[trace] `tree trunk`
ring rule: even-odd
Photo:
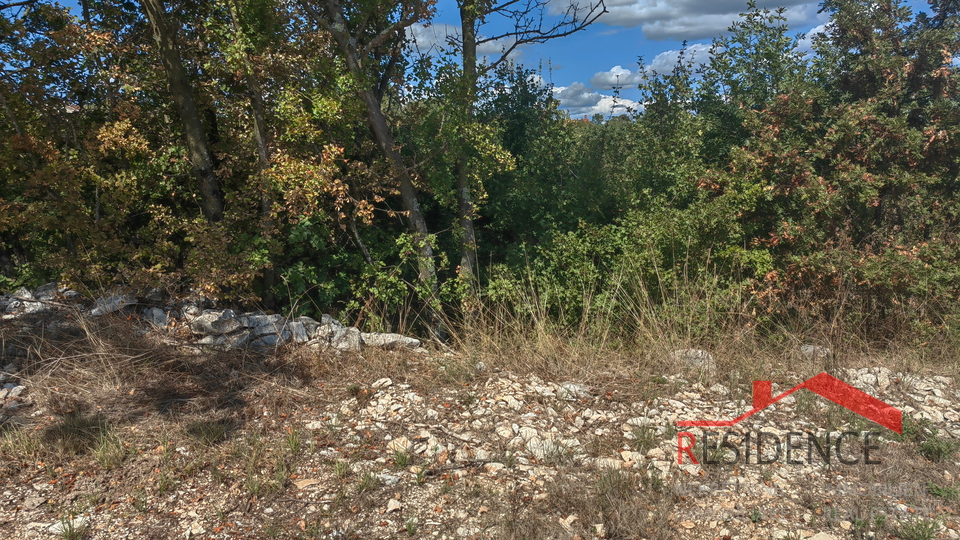
[[[381,155],[386,159],[399,183],[402,206],[408,217],[408,226],[411,230],[418,253],[418,278],[421,288],[421,298],[425,303],[431,330],[436,337],[443,337],[437,293],[438,286],[432,244],[426,222],[419,205],[417,190],[398,150],[391,130],[383,110],[378,89],[372,86],[356,91],[366,107],[368,122]],[[420,18],[419,13],[404,13],[400,19],[381,31],[363,46],[359,46],[357,37],[350,34],[343,9],[337,0],[327,0],[323,5],[324,16],[309,2],[301,0],[300,4],[313,19],[330,33],[338,45],[350,73],[359,81],[369,80],[369,76],[362,64],[364,58],[387,41],[393,38]],[[395,49],[391,54],[400,54],[399,49]],[[389,65],[393,67],[397,63],[391,61]],[[367,24],[365,18],[361,28]],[[380,90],[386,87],[381,83]]]
[[[396,147],[393,135],[388,125],[374,90],[360,90],[359,94],[367,109],[368,120],[380,151],[391,165],[399,180],[401,200],[409,219],[409,226],[414,235],[414,239],[419,252],[418,261],[420,283],[427,287],[432,295],[437,294],[437,282],[432,247],[426,222],[418,202],[417,192],[410,175],[403,163],[402,157]]]
[[[461,252],[460,275],[469,277],[471,284],[475,283],[477,276],[477,254],[476,235],[474,225],[474,210],[469,175],[469,157],[464,151],[458,158],[455,171],[456,177],[456,193],[458,204],[458,218],[461,231]],[[478,79],[477,70],[477,49],[476,26],[478,6],[476,0],[462,0],[460,4],[463,64],[465,114],[468,122],[473,122],[474,104],[476,100]]]
[[[261,91],[257,78],[248,62],[246,62],[246,78],[251,94],[251,106],[253,110],[254,124],[254,133],[258,151],[259,165],[258,175],[261,186],[261,211],[262,227],[266,235],[273,234],[274,222],[272,217],[273,207],[273,199],[271,195],[271,187],[266,172],[270,166],[271,160],[265,124],[265,108]],[[272,258],[268,262],[269,266],[263,270],[262,292],[262,301],[266,309],[273,309],[277,306],[273,288],[276,282],[276,274]]]
[[[249,57],[244,53],[243,57],[244,65],[244,74],[250,97],[250,102],[253,115],[254,133],[258,157],[258,178],[260,183],[261,201],[260,199],[262,229],[265,236],[272,234],[274,226],[272,215],[273,199],[270,192],[271,187],[266,176],[266,172],[271,165],[271,153],[269,148],[265,116],[266,109],[260,85]],[[276,275],[272,259],[268,261],[268,267],[263,270],[261,301],[266,309],[276,309],[276,299],[272,289],[276,281]],[[235,2],[230,2],[232,24],[236,33],[241,31]]]
[[[433,325],[437,323],[436,310],[433,305],[438,289],[432,244],[426,222],[419,205],[417,191],[410,175],[396,146],[392,131],[388,124],[376,91],[371,88],[358,90],[358,94],[365,106],[370,127],[380,152],[390,165],[399,181],[402,205],[409,219],[408,225],[414,235],[414,240],[418,250],[419,281],[433,297],[423,299],[428,303]],[[346,33],[333,28],[331,33],[344,55],[348,69],[356,77],[361,80],[366,78],[354,40]]]
[[[219,222],[223,217],[223,203],[219,183],[214,170],[212,157],[189,82],[175,38],[176,31],[167,21],[163,0],[140,0],[151,24],[173,100],[180,116],[183,127],[190,159],[195,174],[198,178],[201,208],[209,222]]]

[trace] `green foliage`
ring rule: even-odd
[[[927,483],[927,492],[934,496],[945,500],[946,501],[952,501],[960,499],[960,489],[949,486],[940,486],[933,483]]]
[[[632,119],[620,118],[602,122],[558,122],[528,140],[541,158],[520,156],[517,180],[491,198],[490,205],[518,236],[500,236],[517,246],[491,274],[487,291],[490,300],[509,300],[518,312],[545,315],[567,324],[591,318],[627,329],[640,319],[683,320],[693,336],[711,336],[722,324],[777,325],[794,317],[872,325],[880,332],[936,332],[951,316],[950,299],[960,295],[960,280],[952,262],[957,259],[957,162],[946,134],[956,129],[956,75],[943,51],[960,49],[956,27],[949,31],[920,17],[912,23],[895,3],[866,17],[856,15],[875,3],[827,2],[835,23],[827,37],[817,37],[817,55],[808,63],[784,25],[783,13],[751,8],[715,45],[710,61],[697,69],[683,53],[671,74],[648,73],[640,88],[645,109]],[[868,96],[837,91],[856,71],[890,73]],[[883,31],[896,38],[860,44],[847,40]],[[696,321],[683,317],[683,309],[711,314]],[[881,45],[883,54],[861,54]]]
[[[919,516],[915,516],[903,521],[899,521],[894,533],[897,537],[903,540],[931,540],[937,537],[942,523],[937,519],[927,519]]]
[[[62,277],[94,287],[117,283],[193,288],[225,300],[276,297],[282,307],[314,315],[333,309],[374,329],[408,326],[423,313],[467,314],[478,308],[475,282],[457,271],[462,235],[457,181],[466,170],[480,253],[482,301],[505,303],[516,314],[559,329],[616,327],[625,337],[643,327],[676,341],[709,341],[723,327],[775,328],[797,319],[870,327],[880,340],[907,331],[919,341],[939,332],[958,337],[955,304],[960,295],[960,113],[955,56],[960,50],[956,3],[935,2],[929,15],[914,15],[903,1],[829,0],[822,5],[832,21],[808,55],[786,28],[783,11],[749,8],[713,46],[709,60],[697,67],[686,50],[668,74],[641,69],[641,110],[612,119],[570,120],[534,71],[507,63],[481,71],[476,87],[452,58],[396,56],[399,39],[381,40],[352,72],[331,36],[311,25],[295,5],[268,0],[234,0],[227,3],[197,3],[170,14],[213,155],[225,205],[224,220],[210,224],[200,210],[198,187],[145,16],[131,3],[90,2],[86,19],[80,22],[52,2],[42,1],[25,10],[0,9],[0,134],[8,143],[0,147],[0,289]],[[421,264],[400,202],[395,168],[378,148],[356,90],[373,87],[414,182],[436,256],[437,278],[421,279]],[[253,127],[257,84],[269,152],[265,166]],[[368,39],[396,15],[371,4],[367,27]],[[930,456],[944,454],[929,441]]]
[[[935,462],[941,462],[950,459],[956,452],[958,448],[957,443],[937,437],[935,432],[931,437],[921,443],[918,447],[919,453],[928,459]]]

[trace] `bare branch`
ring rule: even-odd
[[[372,51],[407,28],[422,19],[423,14],[418,8],[418,2],[405,2],[400,19],[382,30],[361,48],[357,44],[370,19],[371,13],[363,14],[358,29],[352,34],[347,24],[342,7],[337,0],[326,0],[323,5],[324,9],[323,14],[307,0],[300,0],[299,4],[315,22],[329,32],[343,46],[347,46],[355,52],[358,62],[362,63],[364,58],[369,55]]]
[[[0,10],[8,9],[36,4],[39,0],[25,0],[17,2],[0,3]]]
[[[528,44],[543,43],[552,39],[564,37],[579,32],[592,24],[607,11],[603,0],[595,4],[591,3],[582,9],[579,3],[571,3],[560,20],[549,26],[544,26],[544,13],[547,7],[547,0],[527,0],[520,8],[512,9],[523,0],[510,0],[498,5],[493,5],[484,12],[484,17],[495,13],[514,20],[514,30],[476,40],[478,45],[503,40],[512,41],[504,50],[496,61],[483,67],[484,72],[491,70],[502,64],[517,47]],[[530,14],[539,13],[535,17]]]
[[[325,17],[313,6],[308,2],[304,1],[300,1],[299,4],[307,13],[312,21],[332,34],[334,33],[334,31],[330,24],[326,21]]]
[[[402,18],[382,31],[363,48],[362,53],[364,55],[368,54],[374,49],[401,31],[413,25],[421,19],[421,14],[415,10],[405,18]]]

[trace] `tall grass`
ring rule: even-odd
[[[898,309],[879,322],[854,286],[841,285],[830,309],[810,309],[814,303],[764,293],[754,281],[734,278],[704,260],[697,264],[687,261],[674,269],[625,265],[607,272],[592,272],[588,278],[572,283],[546,271],[530,268],[520,274],[501,271],[492,278],[481,303],[452,326],[457,347],[480,359],[506,368],[573,376],[607,372],[620,374],[651,369],[677,369],[667,363],[670,351],[689,347],[710,350],[722,366],[743,370],[780,369],[784,363],[811,370],[832,370],[865,362],[937,364],[955,369],[957,362],[952,352],[960,342],[960,308],[931,300],[893,300]],[[827,357],[803,358],[798,349],[806,342],[830,348],[835,353]]]

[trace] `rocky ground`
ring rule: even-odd
[[[825,348],[804,352],[822,356],[834,376],[904,411],[904,434],[897,434],[803,389],[732,428],[719,428],[705,451],[703,430],[678,428],[677,420],[732,419],[751,409],[754,373],[717,366],[704,352],[677,351],[672,372],[600,374],[585,380],[555,380],[501,367],[511,364],[448,350],[408,346],[340,348],[307,344],[317,336],[296,340],[293,332],[279,348],[231,347],[198,343],[212,335],[196,323],[203,310],[156,324],[136,298],[99,318],[90,314],[102,305],[74,308],[62,297],[40,302],[52,309],[30,312],[18,304],[0,322],[4,349],[0,417],[0,532],[3,538],[682,538],[712,539],[793,538],[960,538],[957,438],[960,434],[960,389],[949,375],[895,371],[879,365],[845,368],[832,363]],[[795,373],[785,368],[771,374],[774,396],[808,379],[814,372]],[[833,441],[851,431],[828,462],[808,448],[808,433]],[[693,453],[700,463],[678,464],[678,433],[687,430],[699,439]],[[792,464],[783,450],[775,461],[773,438],[785,441],[795,431]],[[764,431],[769,442],[757,463],[756,433]],[[232,332],[249,331],[256,325],[229,323]],[[716,447],[728,430],[728,448]]]

